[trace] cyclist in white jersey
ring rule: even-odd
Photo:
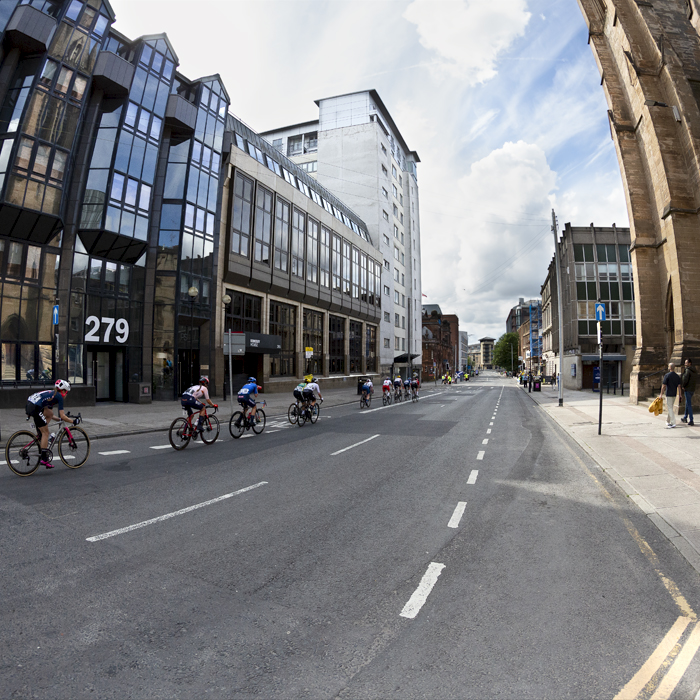
[[[182,394],[181,401],[182,407],[186,409],[189,416],[195,410],[199,411],[199,417],[197,427],[197,431],[201,433],[206,411],[204,405],[200,399],[204,399],[210,407],[218,407],[209,399],[208,387],[209,381],[207,376],[201,377],[198,385],[193,385]]]
[[[316,377],[313,377],[311,382],[307,383],[302,392],[303,399],[308,402],[311,407],[315,406],[316,398],[316,393],[323,403],[323,398]]]

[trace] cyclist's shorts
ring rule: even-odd
[[[370,394],[372,389],[372,387],[368,384],[364,384],[362,388],[362,391],[364,391],[368,394]]]
[[[190,413],[192,409],[199,411],[204,407],[204,404],[192,396],[186,394],[181,397],[181,403],[182,407],[188,409],[188,413]]]
[[[293,394],[295,398],[299,401],[300,401],[303,399],[302,395],[302,391],[298,389],[294,389]]]
[[[393,387],[388,385],[383,385],[383,391],[385,392],[389,392],[391,391]]]
[[[309,401],[314,399],[314,391],[312,390],[304,389],[302,393],[303,399]]]
[[[47,421],[43,413],[43,409],[32,402],[28,402],[25,410],[26,414],[34,419],[34,422],[37,429],[43,427],[47,425]]]
[[[256,406],[256,402],[254,397],[250,395],[239,395],[237,400],[240,405],[245,408],[251,408]]]
[[[416,389],[418,388],[418,384],[417,381],[412,381],[411,383],[411,387]]]

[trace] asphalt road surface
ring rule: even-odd
[[[700,688],[700,666],[695,653],[700,645],[700,580],[674,547],[513,381],[485,372],[478,379],[450,387],[425,387],[420,401],[382,408],[377,396],[370,411],[353,404],[323,410],[317,425],[291,426],[283,419],[270,420],[264,434],[233,441],[224,425],[219,441],[210,447],[194,442],[182,452],[172,450],[164,433],[94,441],[89,462],[78,471],[59,466],[23,479],[0,469],[0,697],[5,698],[450,698],[498,699],[591,698],[694,700]]]

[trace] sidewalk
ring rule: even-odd
[[[564,407],[558,407],[558,390],[547,387],[542,391],[527,394],[565,430],[645,513],[671,541],[696,570],[700,573],[700,426],[689,427],[681,421],[677,410],[678,428],[666,430],[666,412],[655,418],[646,404],[632,405],[628,398],[603,393],[602,434],[598,436],[599,393],[563,390]]]
[[[71,404],[69,393],[65,406],[65,411],[73,415],[82,414],[83,426],[92,439],[162,431],[167,431],[174,419],[183,415],[179,401],[157,401],[150,404],[108,403],[99,403],[94,406],[76,406]],[[24,409],[0,409],[1,445],[16,431],[22,429],[33,429],[33,421],[27,422]],[[290,393],[259,394],[259,401],[265,400],[267,404],[264,410],[268,419],[287,415],[288,407],[294,400]],[[359,407],[359,397],[355,386],[325,391],[321,388],[324,399],[323,408],[357,402]],[[213,397],[213,402],[219,404],[218,418],[222,425],[228,423],[231,413],[231,405],[229,400],[224,401],[219,397]],[[375,387],[374,401],[381,405],[381,391]],[[234,399],[233,412],[240,408]]]

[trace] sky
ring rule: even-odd
[[[315,99],[376,88],[410,149],[418,152],[423,303],[439,304],[444,313],[456,313],[471,342],[488,335],[498,339],[505,331],[507,314],[520,298],[538,298],[555,248],[551,228],[553,208],[561,229],[567,221],[574,226],[629,226],[619,167],[608,125],[607,106],[582,15],[575,0],[202,0],[183,2],[168,0],[111,0],[117,19],[114,27],[131,39],[146,34],[167,33],[180,60],[179,70],[191,79],[219,73],[231,97],[231,112],[258,132],[318,118]]]

